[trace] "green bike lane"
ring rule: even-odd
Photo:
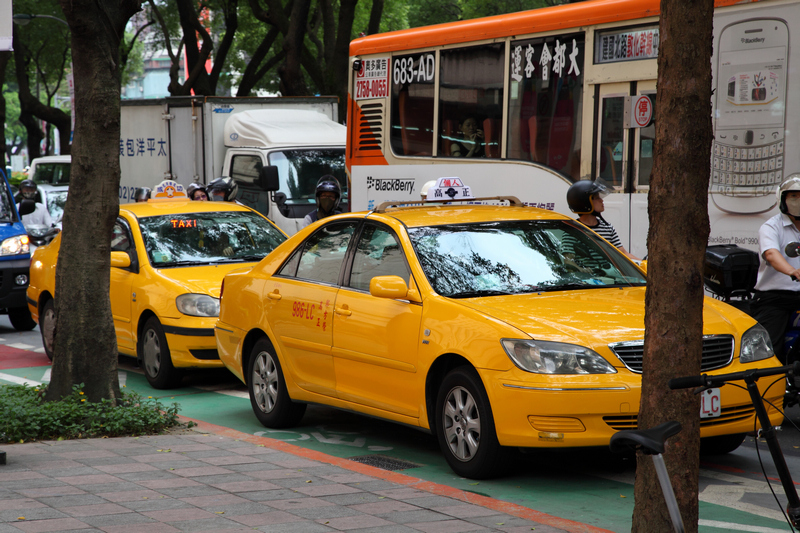
[[[120,370],[120,380],[125,390],[158,399],[166,405],[179,404],[181,416],[250,434],[267,437],[337,457],[380,466],[417,478],[519,505],[554,516],[617,532],[629,532],[634,501],[632,484],[634,460],[618,457],[603,449],[539,450],[534,453],[516,456],[511,473],[499,479],[475,481],[455,476],[446,463],[433,436],[415,429],[321,406],[310,406],[299,426],[290,429],[273,430],[263,427],[254,416],[246,391],[229,373],[224,379],[194,380],[187,387],[167,391],[152,389],[139,372]],[[700,532],[715,533],[726,531],[746,531],[769,533],[789,530],[785,522],[738,509],[700,501]],[[49,381],[49,366],[0,368],[0,383]],[[728,485],[735,488],[736,481],[725,481],[722,490]],[[392,464],[393,460],[412,464]]]

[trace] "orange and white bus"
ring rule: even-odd
[[[350,47],[347,158],[353,210],[370,209],[385,201],[418,200],[422,184],[442,176],[457,176],[470,186],[475,196],[515,195],[528,204],[569,214],[565,192],[575,180],[602,178],[616,190],[605,199],[605,216],[616,228],[626,248],[639,257],[646,256],[647,194],[653,163],[654,115],[659,37],[659,0],[594,0],[573,4],[368,36],[354,40]],[[800,54],[790,54],[790,35],[800,36],[800,0],[715,0],[712,69],[715,87],[712,105],[715,136],[709,175],[710,244],[732,243],[757,250],[759,226],[777,211],[775,189],[785,177],[800,171]],[[466,139],[478,130],[482,143],[478,149]]]

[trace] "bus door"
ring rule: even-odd
[[[655,81],[604,84],[596,88],[596,131],[594,177],[603,179],[615,192],[606,197],[604,217],[614,226],[625,248],[638,258],[646,256],[647,216],[647,194],[652,166],[655,128],[651,121],[647,127],[631,127],[631,95],[647,94],[651,96],[651,103],[655,103]]]

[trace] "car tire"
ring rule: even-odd
[[[292,401],[288,393],[281,365],[269,340],[263,337],[256,343],[251,352],[248,365],[247,376],[247,381],[252,408],[257,418],[265,427],[274,428],[282,428],[291,427],[299,423],[306,410],[306,404]]]
[[[37,324],[33,319],[27,306],[24,307],[12,308],[8,310],[8,315],[11,323],[15,330],[20,331],[29,331],[35,328]]]
[[[726,435],[719,436],[701,438],[700,455],[722,455],[727,454],[737,449],[743,442],[746,437],[746,433]]]
[[[43,347],[48,358],[52,361],[53,359],[54,348],[53,346],[56,321],[54,300],[50,299],[44,305],[41,310],[39,315],[40,329]]]
[[[442,452],[452,470],[459,476],[474,479],[483,479],[503,475],[506,455],[497,438],[491,408],[485,389],[477,372],[470,367],[462,366],[449,372],[440,385],[435,408],[435,430]]]
[[[169,347],[162,327],[157,317],[151,317],[146,322],[139,340],[138,356],[146,378],[149,383],[153,388],[160,389],[174,388],[178,386],[182,377],[181,373],[173,367]]]

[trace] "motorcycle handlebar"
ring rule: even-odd
[[[713,387],[720,386],[731,381],[739,381],[751,377],[755,379],[762,377],[791,373],[795,375],[800,375],[800,360],[790,365],[769,368],[755,369],[744,371],[725,374],[713,375],[704,374],[697,376],[689,376],[670,379],[668,383],[669,388],[673,390],[680,389],[702,387]]]

